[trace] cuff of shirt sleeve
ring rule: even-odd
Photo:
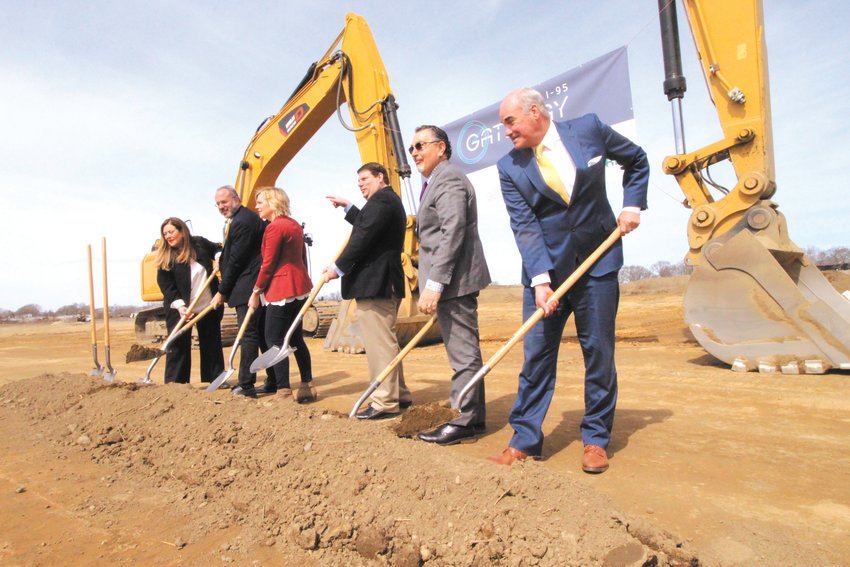
[[[334,262],[332,265],[333,270],[336,272],[339,277],[341,277],[345,275],[337,266]]]
[[[182,299],[178,299],[174,301],[170,304],[171,308],[176,310],[185,305],[187,305],[185,303]]]
[[[347,214],[353,205],[354,204],[350,203],[344,207],[344,212]]]
[[[425,285],[425,288],[435,292],[442,293],[445,287],[444,284],[428,279]]]
[[[640,215],[641,211],[640,207],[632,206],[627,206],[622,208],[622,212],[631,212]]]
[[[551,283],[551,279],[547,271],[546,273],[540,274],[532,278],[530,283],[531,287],[534,287],[541,284],[546,284]]]

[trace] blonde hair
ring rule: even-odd
[[[276,214],[276,216],[290,216],[290,199],[284,190],[274,187],[260,187],[255,192],[255,198],[262,195],[268,203],[270,207]]]
[[[185,222],[175,217],[171,217],[162,222],[160,229],[160,238],[157,242],[156,256],[155,261],[158,268],[168,271],[172,268],[175,263],[187,264],[195,260],[197,256],[195,249],[191,244],[191,234],[189,229]],[[166,241],[163,235],[166,225],[170,225],[177,229],[183,236],[183,240],[179,249],[172,248]]]

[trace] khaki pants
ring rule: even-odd
[[[396,323],[398,308],[400,303],[400,299],[357,299],[358,320],[362,331],[362,336],[368,362],[370,376],[371,380],[378,376],[400,351],[396,335]],[[376,409],[389,412],[400,412],[399,401],[411,401],[411,394],[404,381],[402,362],[394,370],[370,396],[371,406]]]

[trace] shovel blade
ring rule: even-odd
[[[98,377],[102,376],[103,372],[103,368],[101,367],[93,367],[90,371],[90,376],[94,377]]]
[[[113,382],[117,373],[117,370],[107,370],[103,372],[103,379],[109,382]]]
[[[273,360],[268,366],[273,366],[284,360],[294,352],[296,348],[287,346],[285,349],[279,350],[276,356]]]
[[[279,346],[273,346],[256,358],[252,363],[250,367],[250,372],[253,373],[263,370],[273,365],[276,358],[280,351]]]
[[[222,384],[227,381],[228,378],[235,372],[235,368],[231,368],[221,373],[206,389],[207,392],[211,392],[219,389]]]

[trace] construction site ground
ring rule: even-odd
[[[162,363],[155,369],[153,386],[136,386],[148,363],[124,364],[124,355],[135,342],[131,320],[112,320],[112,363],[118,372],[115,385],[89,376],[92,363],[88,323],[56,322],[0,326],[0,564],[7,565],[610,565],[847,565],[850,550],[850,371],[833,371],[823,375],[736,374],[707,354],[691,337],[682,319],[684,278],[643,280],[624,286],[617,329],[617,361],[620,391],[608,471],[600,475],[583,474],[579,425],[583,411],[582,356],[572,328],[566,331],[561,348],[557,389],[545,425],[544,459],[501,468],[485,459],[506,447],[512,433],[507,421],[523,355],[520,344],[487,376],[487,434],[476,442],[441,448],[392,434],[393,420],[361,423],[346,416],[368,383],[366,356],[325,352],[320,339],[309,340],[319,401],[303,406],[278,396],[239,400],[226,391],[206,393],[195,374],[191,386],[162,385]],[[484,359],[496,352],[521,324],[519,288],[492,286],[481,295],[480,323]],[[403,364],[416,406],[446,400],[450,370],[442,344],[413,349]],[[835,287],[850,288],[845,273]]]

